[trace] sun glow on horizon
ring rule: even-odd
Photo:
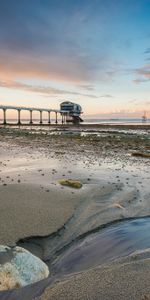
[[[79,103],[83,107],[84,115],[97,115],[140,116],[146,109],[148,116],[150,112],[149,86],[150,82],[150,51],[148,22],[149,22],[150,0],[138,1],[132,0],[125,3],[118,0],[95,1],[85,0],[81,2],[70,0],[62,0],[59,6],[57,1],[36,0],[16,1],[14,5],[10,0],[0,2],[0,104],[53,108],[58,109],[62,100],[68,100]]]

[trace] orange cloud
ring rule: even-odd
[[[50,57],[46,57],[42,58],[37,56],[36,54],[31,57],[29,56],[20,55],[16,56],[15,54],[6,54],[0,53],[0,79],[2,80],[6,79],[15,80],[18,78],[29,78],[27,79],[33,78],[50,80],[66,82],[71,82],[76,84],[85,83],[90,79],[91,74],[86,69],[84,65],[78,60],[74,59],[70,60],[65,57],[62,58],[50,55]]]

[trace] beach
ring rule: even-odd
[[[55,274],[51,268],[51,264],[57,257],[63,253],[64,249],[82,237],[88,236],[95,231],[100,231],[114,223],[129,219],[150,216],[150,203],[149,174],[150,158],[143,155],[150,153],[150,126],[98,126],[95,131],[95,126],[84,125],[78,127],[60,126],[53,130],[29,128],[24,127],[18,128],[0,126],[0,209],[1,213],[0,224],[0,244],[4,244],[9,246],[20,245],[39,257],[49,265],[50,275],[56,277],[51,283],[51,278],[39,284],[40,288],[27,287],[23,294],[21,290],[0,294],[1,299],[16,299],[61,299],[132,299],[147,300],[150,296],[150,289],[148,284],[150,255],[149,250],[141,249],[139,254],[131,253],[123,258],[114,256],[114,260],[102,262],[99,266],[95,261],[94,265],[71,274]],[[77,180],[83,184],[79,190],[59,184],[62,179]]]

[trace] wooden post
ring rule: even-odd
[[[30,124],[33,124],[32,116],[32,112],[34,111],[30,110]]]
[[[62,125],[64,122],[64,115],[62,113]]]
[[[55,122],[57,125],[58,121],[57,116],[57,112],[55,112],[56,116],[56,120]]]
[[[21,111],[22,110],[18,109],[18,125],[22,124],[21,123],[20,115]]]
[[[48,123],[50,124],[51,123],[50,116],[50,111],[48,111]]]
[[[6,109],[3,109],[3,124],[6,125],[7,124],[6,117]]]
[[[40,111],[40,124],[44,123],[42,121],[42,111]]]

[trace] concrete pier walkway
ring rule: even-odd
[[[43,112],[47,112],[48,114],[48,124],[51,124],[51,113],[55,113],[55,124],[59,123],[58,122],[58,114],[62,115],[61,116],[61,120],[62,124],[66,122],[66,117],[68,113],[68,111],[52,109],[42,108],[28,107],[14,106],[10,106],[0,105],[0,110],[4,111],[3,112],[3,123],[1,124],[5,125],[8,124],[7,119],[7,111],[10,110],[16,110],[18,114],[17,123],[19,125],[21,125],[21,111],[29,111],[30,115],[29,124],[33,124],[33,111],[37,111],[40,112],[40,118],[39,123],[42,124],[43,124]]]

